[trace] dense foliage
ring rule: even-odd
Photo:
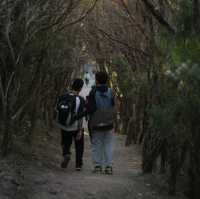
[[[194,6],[191,1],[181,1],[178,12],[177,11],[175,23],[177,28],[176,36],[172,36],[161,34],[160,39],[157,44],[163,56],[159,71],[157,71],[159,88],[157,91],[156,104],[154,103],[149,110],[150,120],[150,129],[145,141],[145,146],[150,152],[144,152],[144,156],[149,156],[145,158],[152,160],[147,163],[144,163],[144,169],[148,171],[152,169],[153,164],[161,154],[161,170],[163,171],[167,168],[169,168],[170,174],[169,178],[170,186],[170,192],[174,192],[177,179],[180,175],[180,172],[183,172],[188,184],[186,192],[191,198],[198,198],[200,194],[199,190],[200,180],[200,161],[199,154],[200,150],[199,123],[200,94],[199,90],[200,80],[200,61],[199,57],[200,47],[199,24],[195,24],[194,15],[196,15]],[[148,140],[150,139],[157,140],[152,143]],[[157,143],[156,147],[151,147],[156,144]]]
[[[88,35],[88,50],[92,49],[92,54],[102,68],[108,71],[112,74],[112,84],[118,94],[118,98],[121,103],[121,115],[123,127],[123,132],[127,134],[127,139],[126,144],[137,143],[141,143],[143,147],[143,172],[161,171],[168,178],[169,190],[171,194],[175,193],[177,181],[183,178],[187,188],[184,192],[191,198],[199,198],[200,195],[198,187],[200,186],[199,175],[200,162],[199,157],[199,150],[200,142],[198,118],[199,120],[199,84],[200,66],[199,54],[200,50],[199,25],[199,1],[184,0],[178,1],[126,1],[120,0],[109,3],[106,1],[96,9],[96,15],[92,15],[92,23],[88,18],[86,29]]]
[[[13,0],[4,0],[0,2],[0,96],[0,101],[1,135],[1,151],[5,156],[16,141],[22,138],[31,142],[34,127],[37,119],[41,118],[45,122],[47,126],[52,126],[53,109],[56,97],[60,92],[77,72],[82,60],[81,52],[82,44],[80,41],[79,22],[86,17],[89,12],[93,9],[96,1],[85,1],[81,0],[71,1],[55,1],[47,0],[33,1],[29,0],[27,1],[21,0],[17,1]]]
[[[200,113],[200,25],[199,21],[200,13],[200,0],[90,0],[53,0],[28,1],[1,0],[0,5],[0,100],[1,151],[5,156],[18,140],[22,138],[30,143],[34,136],[34,129],[37,119],[42,120],[48,128],[52,128],[53,108],[56,97],[67,83],[80,72],[84,62],[94,60],[101,70],[106,70],[111,75],[111,84],[115,90],[119,105],[123,133],[127,135],[126,145],[137,143],[141,144],[143,149],[143,169],[144,173],[161,171],[168,180],[170,194],[175,192],[177,183],[184,179],[187,195],[192,199],[198,199],[200,195],[200,155],[200,137],[199,133],[200,127],[199,123]]]

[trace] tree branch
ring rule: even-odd
[[[114,37],[103,30],[99,28],[96,29],[103,34],[103,35],[109,39],[122,45],[128,48],[129,49],[131,49],[138,52],[143,54],[145,56],[150,57],[150,55],[144,51],[140,49],[136,48],[133,47],[129,45],[129,44],[119,40],[115,38]]]
[[[3,87],[1,73],[0,76],[0,91],[2,100],[2,104],[4,104],[4,100],[5,96]]]
[[[80,22],[85,19],[90,12],[92,12],[96,5],[99,0],[95,0],[95,1],[92,6],[88,9],[84,15],[77,19],[65,25],[60,28],[59,27],[59,31],[60,31],[68,27],[76,24]]]
[[[154,6],[147,0],[142,0],[146,7],[151,13],[159,23],[165,27],[170,33],[175,34],[176,32],[174,28],[168,23],[166,19],[164,19],[164,18],[158,10],[156,10]]]
[[[5,95],[6,100],[7,99],[9,90],[13,80],[15,73],[16,72],[12,72],[12,74],[11,74],[8,82],[6,88]]]
[[[16,111],[14,115],[12,115],[11,119],[14,120],[21,115],[23,111],[26,107],[27,106],[27,104],[28,106],[31,101],[33,96],[30,96],[29,99],[26,100],[26,102],[24,102],[22,106],[19,107],[17,111]]]
[[[135,24],[144,36],[148,39],[149,37],[146,33],[145,35],[145,30],[143,26],[141,26],[141,24],[137,22],[137,20],[135,18],[131,13],[124,0],[121,0],[122,5],[129,16],[133,24],[134,23]]]

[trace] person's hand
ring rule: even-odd
[[[82,138],[84,130],[82,129],[77,133],[76,138],[76,140],[80,140]]]
[[[113,129],[113,133],[117,134],[118,132],[118,128],[114,127]]]

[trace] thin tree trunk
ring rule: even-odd
[[[199,0],[193,0],[193,31],[197,33],[199,33],[200,31],[200,24],[199,20],[200,14],[200,5]]]
[[[1,146],[1,151],[4,158],[7,154],[8,154],[9,150],[10,143],[12,143],[12,134],[10,124],[11,126],[11,124],[8,117],[7,117],[3,119],[3,129],[2,127],[3,131],[3,136]]]

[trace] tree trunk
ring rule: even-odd
[[[199,0],[193,0],[193,30],[195,33],[199,33],[200,31],[200,24],[199,20],[200,14],[200,7],[199,9],[200,5]]]
[[[1,151],[4,158],[7,154],[8,154],[10,145],[12,142],[12,137],[11,126],[10,126],[11,124],[8,117],[4,119],[3,122],[3,136],[1,146]]]
[[[3,127],[2,128],[3,136],[1,146],[1,151],[3,156],[6,156],[8,154],[9,146],[9,145],[11,141],[11,137],[10,124],[8,112],[8,106],[7,101],[5,98],[3,101],[3,107],[2,114],[3,112],[2,116],[3,114],[2,125]]]

